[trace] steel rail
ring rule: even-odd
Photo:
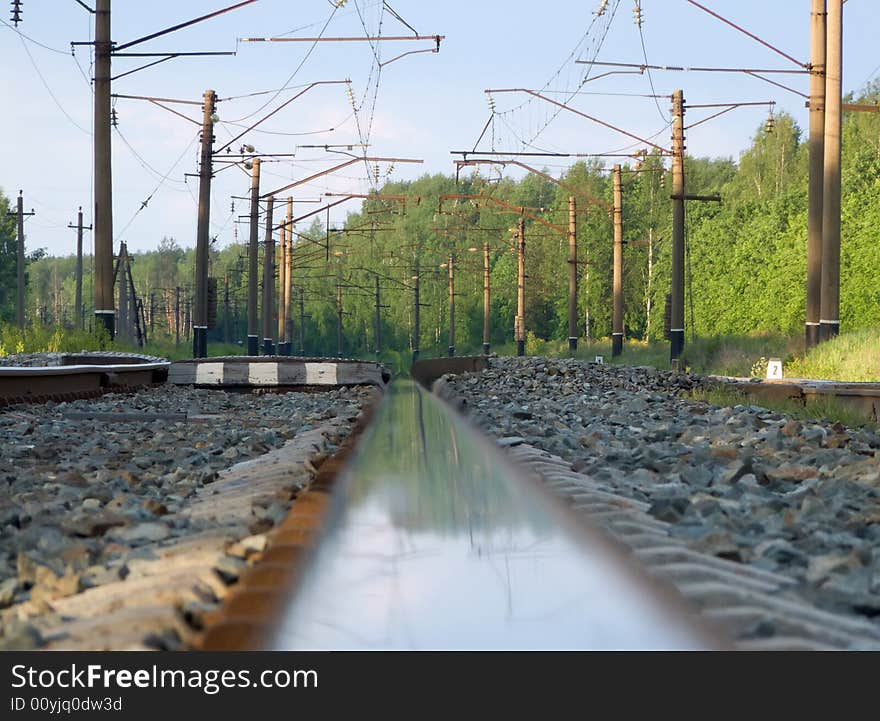
[[[719,640],[663,587],[637,571],[625,555],[596,532],[586,529],[532,479],[519,474],[477,431],[444,404],[409,381],[394,383],[330,493],[308,500],[322,516],[316,523],[321,527],[314,550],[292,554],[297,559],[291,580],[273,574],[274,588],[294,586],[286,601],[254,627],[263,635],[258,647],[276,649],[701,649],[721,647]],[[316,519],[301,508],[300,516],[313,529]]]

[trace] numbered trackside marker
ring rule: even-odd
[[[783,369],[782,360],[777,358],[771,358],[768,362],[766,379],[782,380],[783,376]]]

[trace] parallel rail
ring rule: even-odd
[[[104,354],[97,356],[78,355],[72,358],[77,364],[39,367],[0,367],[0,406],[22,403],[38,403],[50,400],[63,401],[97,396],[109,390],[130,389],[165,382],[170,363],[164,360],[148,359],[127,355],[116,357]]]
[[[802,403],[830,398],[860,414],[867,420],[880,421],[880,383],[831,381],[808,379],[762,380],[721,376],[710,376],[710,378],[747,395],[763,398],[791,399]]]

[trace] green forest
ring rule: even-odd
[[[494,201],[440,199],[448,194],[476,194],[526,208],[557,228],[526,218],[525,326],[531,351],[543,341],[567,339],[569,194],[576,192],[579,272],[578,318],[580,338],[603,338],[611,333],[612,223],[607,209],[585,201],[588,196],[611,202],[610,166],[594,161],[576,163],[558,178],[565,188],[532,173],[513,180],[491,165],[464,169],[460,175],[427,175],[410,182],[385,182],[379,194],[407,196],[407,201],[370,198],[348,216],[344,228],[327,228],[315,217],[297,225],[293,257],[293,350],[311,355],[337,355],[341,306],[343,356],[369,358],[376,354],[376,278],[379,287],[382,358],[407,357],[413,348],[415,279],[420,290],[420,348],[423,356],[444,355],[448,345],[449,259],[454,267],[456,352],[478,352],[482,338],[484,242],[489,244],[492,347],[512,343],[517,294],[516,214]],[[770,332],[796,338],[803,335],[806,278],[807,148],[803,133],[790,116],[779,114],[770,130],[763,123],[740,158],[686,158],[687,193],[721,195],[721,202],[689,202],[686,210],[686,340]],[[850,113],[844,122],[841,285],[841,319],[843,332],[878,326],[880,311],[880,114]],[[658,156],[643,155],[624,164],[623,193],[625,327],[628,339],[663,340],[664,306],[670,283],[671,178]],[[132,274],[152,339],[185,341],[194,270],[194,252],[182,249],[176,239],[157,236],[155,251],[132,254]],[[37,251],[28,264],[27,314],[30,321],[74,327],[74,257],[40,257]],[[217,322],[209,338],[237,343],[246,337],[247,247],[240,242],[211,250],[211,276],[217,279]],[[15,228],[7,198],[0,196],[0,319],[10,321],[14,316]],[[91,259],[85,258],[84,302],[91,302]],[[873,87],[852,102],[875,103],[880,89]],[[179,287],[179,328],[175,327]],[[248,236],[243,225],[238,240]]]

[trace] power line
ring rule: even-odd
[[[71,124],[84,133],[90,136],[93,134],[90,131],[84,128],[69,115],[55,95],[49,86],[31,54],[23,37],[19,37],[20,41],[34,69],[41,81],[44,87],[58,108]]]
[[[199,137],[199,133],[196,133],[193,138],[165,175],[161,178],[156,186],[135,212],[128,222],[117,235],[117,237],[114,241],[121,238],[137,217],[148,205],[150,201],[162,186]],[[129,149],[140,159],[140,157],[131,147],[117,128],[117,131]],[[192,196],[192,191],[188,184],[186,184],[186,189]]]
[[[44,44],[23,33],[19,30],[5,21],[1,20],[0,21],[3,25],[17,34],[22,38],[42,48],[58,54],[68,55],[70,51],[59,50]]]
[[[315,40],[310,47],[303,58],[279,90],[268,100],[262,105],[249,114],[235,120],[234,122],[241,122],[249,119],[258,114],[275,100],[281,92],[285,90],[296,76],[314,51],[318,44],[318,40]],[[317,38],[322,38],[340,6],[334,6],[333,10],[325,22]]]
[[[647,74],[651,90],[654,95],[655,104],[660,115],[663,121],[666,122],[670,119],[666,114],[664,114],[657,99],[655,87],[650,69],[648,69]],[[643,56],[647,68],[648,64],[649,64],[647,56],[645,40],[641,21],[637,22]]]

